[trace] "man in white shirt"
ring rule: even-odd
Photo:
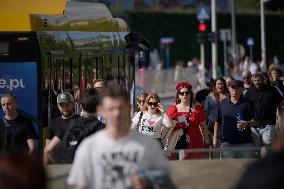
[[[140,176],[140,172],[160,170],[167,172],[167,167],[165,158],[159,145],[155,140],[148,137],[129,130],[129,121],[130,105],[124,96],[125,93],[118,87],[111,86],[111,88],[107,88],[102,94],[102,102],[101,112],[107,121],[105,129],[89,137],[83,141],[76,152],[75,158],[68,180],[68,184],[75,186],[76,189],[145,189],[150,188],[152,183],[146,179]]]

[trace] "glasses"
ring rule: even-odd
[[[189,95],[189,94],[188,90],[187,92],[179,92],[179,95],[184,96],[185,95]]]
[[[159,103],[160,102],[148,102],[148,105],[151,106],[157,107]]]

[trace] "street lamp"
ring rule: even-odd
[[[266,71],[267,70],[266,55],[266,50],[265,33],[265,24],[264,7],[264,3],[270,1],[268,0],[260,0],[260,5],[261,27],[261,55],[262,59],[263,71]]]

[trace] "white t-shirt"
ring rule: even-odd
[[[131,187],[129,176],[134,175],[138,175],[139,171],[148,170],[158,170],[162,169],[168,171],[166,161],[160,146],[157,141],[139,133],[132,131],[126,136],[117,140],[113,139],[106,135],[106,131],[102,130],[84,140],[76,152],[74,161],[67,182],[71,185],[77,185],[91,189],[130,189]]]
[[[141,113],[142,112],[138,112],[134,117],[132,120],[132,121],[136,126],[137,124],[139,129],[139,133],[145,134],[152,137],[153,138],[161,138],[161,134],[162,128],[165,122],[164,116],[161,114],[156,114],[152,115],[147,112],[143,112],[142,118],[141,118],[140,123],[139,120]],[[139,123],[139,125],[138,125],[138,121]]]

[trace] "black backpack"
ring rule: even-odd
[[[61,142],[61,146],[59,148],[58,155],[61,162],[62,163],[72,163],[74,159],[75,152],[81,142],[87,137],[104,128],[106,126],[102,123],[96,118],[95,117],[87,118],[79,117],[81,118],[79,118],[73,122],[64,135]]]

